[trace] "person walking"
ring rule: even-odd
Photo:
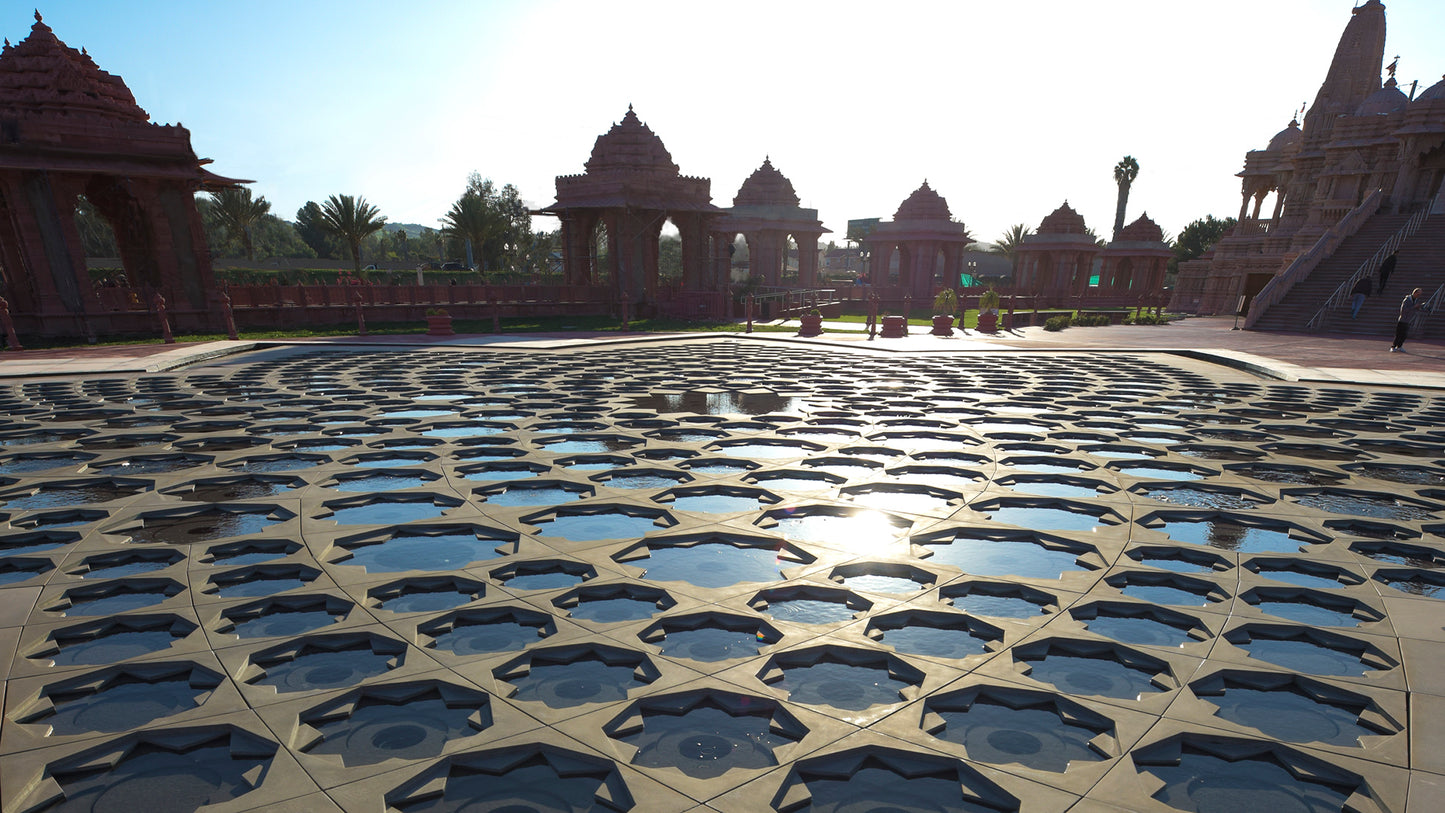
[[[1351,290],[1352,298],[1352,311],[1351,316],[1352,320],[1357,318],[1365,299],[1372,293],[1372,283],[1369,277],[1366,276],[1361,278]]]
[[[1417,287],[1402,301],[1396,326],[1394,341],[1389,352],[1404,352],[1403,345],[1408,335],[1411,323],[1424,308],[1421,299],[1423,290]]]
[[[1385,291],[1388,278],[1392,273],[1396,265],[1397,252],[1388,256],[1382,263],[1378,272],[1378,290],[1382,295]]]

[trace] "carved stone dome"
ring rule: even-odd
[[[1145,213],[1132,223],[1122,228],[1116,241],[1123,242],[1163,242],[1163,230]]]
[[[1392,76],[1380,90],[1376,91],[1364,100],[1354,114],[1360,116],[1389,114],[1405,108],[1409,102],[1408,97],[1398,89],[1396,81]]]
[[[765,162],[744,181],[733,201],[733,206],[780,206],[795,207],[799,205],[799,199],[789,179],[771,165],[769,158],[765,158]]]
[[[951,221],[952,217],[946,200],[929,186],[925,180],[922,185],[909,196],[900,206],[894,216],[895,222],[909,220],[934,220]]]
[[[1445,100],[1445,76],[1442,79],[1416,96],[1414,102],[1419,102],[1431,100]]]
[[[614,124],[608,132],[598,137],[590,157],[585,166],[588,173],[604,173],[610,170],[646,170],[659,171],[675,175],[680,171],[659,137],[642,122],[629,105],[628,111],[620,123]]]
[[[0,52],[0,108],[31,114],[60,114],[82,118],[95,118],[149,124],[149,115],[135,103],[134,97],[121,79],[100,69],[88,55],[67,46],[59,40],[37,11],[30,35],[17,45],[6,44]]]
[[[1037,234],[1072,234],[1085,235],[1087,228],[1083,216],[1078,213],[1065,201],[1061,206],[1049,215],[1045,217],[1036,231]]]
[[[1298,119],[1292,119],[1289,126],[1277,133],[1270,141],[1266,149],[1267,151],[1276,152],[1283,151],[1287,148],[1298,143],[1302,135]]]

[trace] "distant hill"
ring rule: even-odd
[[[424,233],[434,233],[437,229],[433,227],[426,227],[419,224],[405,223],[398,223],[388,222],[382,230],[389,232],[405,231],[409,238],[420,235]]]

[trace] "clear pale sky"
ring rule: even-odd
[[[1244,153],[1264,146],[1317,91],[1353,5],[1352,0],[1218,0],[1214,2],[1033,0],[925,2],[667,2],[279,0],[241,2],[57,0],[39,7],[46,21],[70,47],[85,47],[102,69],[121,76],[153,121],[189,127],[195,149],[221,175],[248,179],[286,220],[304,203],[338,193],[362,194],[391,220],[435,226],[474,171],[514,186],[536,207],[553,202],[554,176],[581,172],[596,137],[624,115],[629,102],[664,142],[684,174],[711,178],[714,203],[727,207],[741,182],[769,156],[840,241],[848,218],[889,217],[925,178],[978,240],[993,240],[1014,222],[1033,227],[1066,198],[1101,235],[1111,228],[1116,192],[1111,169],[1127,153],[1142,167],[1129,199],[1129,221],[1145,211],[1172,234],[1203,214],[1236,215]],[[1422,91],[1445,75],[1445,1],[1388,0],[1386,62],[1399,53],[1401,89],[1418,79]],[[15,42],[29,35],[31,7],[11,2],[0,15],[0,33]],[[533,226],[552,230],[557,221],[538,217]]]

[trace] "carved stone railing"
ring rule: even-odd
[[[1370,217],[1377,212],[1384,198],[1382,190],[1376,189],[1364,201],[1344,215],[1336,224],[1328,229],[1311,248],[1299,256],[1281,273],[1275,276],[1251,301],[1244,326],[1248,330],[1274,305],[1281,301],[1296,284],[1308,278],[1322,261],[1330,257],[1343,241],[1357,232]]]

